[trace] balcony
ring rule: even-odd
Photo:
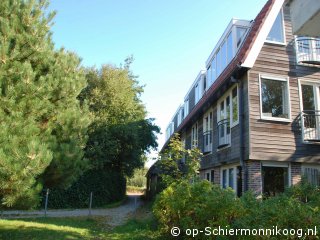
[[[297,61],[298,63],[302,63],[320,65],[320,38],[304,37],[297,37],[296,40],[296,53]]]
[[[314,110],[305,110],[307,111],[302,111],[301,116],[302,133],[303,141],[308,142],[320,142],[320,111]]]
[[[203,133],[203,153],[208,153],[212,151],[212,130],[210,130]]]
[[[220,149],[230,145],[231,141],[231,136],[230,123],[228,119],[224,119],[218,122],[218,149]]]

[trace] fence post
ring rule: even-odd
[[[47,215],[47,209],[48,203],[49,189],[47,189],[46,193],[45,206],[45,218]]]
[[[89,216],[91,216],[92,200],[93,194],[91,191],[90,195],[89,208]]]

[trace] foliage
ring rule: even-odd
[[[146,151],[157,146],[155,133],[159,133],[159,128],[152,123],[153,119],[145,119],[146,114],[144,106],[139,97],[143,90],[131,72],[129,68],[132,59],[128,58],[124,67],[117,67],[109,65],[103,65],[100,70],[94,69],[89,69],[86,74],[88,85],[81,93],[80,98],[83,102],[87,102],[91,113],[94,119],[89,128],[89,138],[86,150],[86,156],[89,160],[92,167],[98,169],[106,168],[115,170],[120,172],[127,176],[131,176],[135,168],[143,167],[145,158],[143,156]]]
[[[285,193],[264,200],[258,199],[250,192],[245,193],[241,198],[237,198],[231,189],[221,189],[220,187],[205,180],[192,183],[184,180],[172,184],[157,196],[153,211],[159,222],[160,231],[164,234],[168,234],[173,226],[178,227],[182,230],[193,228],[200,229],[207,227],[215,228],[219,226],[236,229],[272,229],[276,226],[280,229],[305,229],[309,228],[314,229],[314,226],[320,226],[320,194],[319,189],[311,186],[304,182],[288,189]],[[278,239],[277,236],[259,236],[259,239]],[[237,236],[237,239],[250,239],[250,236]],[[307,193],[309,201],[305,201],[304,193]],[[252,239],[257,239],[257,236],[252,236]],[[301,193],[303,193],[303,197],[301,199]],[[199,236],[199,239],[205,235]]]
[[[38,1],[2,0],[0,4],[0,138],[0,197],[2,205],[23,208],[36,206],[39,200],[38,194],[41,189],[41,184],[67,186],[78,177],[87,166],[83,158],[84,153],[83,149],[87,139],[86,131],[90,121],[85,105],[80,106],[77,96],[87,83],[85,77],[79,66],[79,58],[73,54],[63,50],[55,51],[49,31],[54,13],[45,14],[48,1]]]
[[[192,184],[186,180],[184,180],[177,183],[173,183],[157,196],[153,211],[159,222],[163,234],[168,233],[173,226],[178,227],[182,230],[193,228],[203,229],[209,226],[213,227],[224,226],[230,226],[234,220],[243,214],[244,210],[239,199],[236,199],[234,193],[230,190],[224,190],[219,187],[220,186],[214,185],[207,181],[196,181]]]
[[[125,196],[125,189],[126,184],[125,179],[120,173],[109,170],[91,170],[84,173],[72,186],[65,190],[63,189],[51,189],[49,195],[48,208],[54,208],[52,209],[63,208],[87,208],[89,205],[90,193],[93,192],[93,198],[92,207],[102,207],[107,204],[122,200]],[[41,205],[44,206],[44,197]]]
[[[196,148],[190,149],[185,149],[180,139],[179,135],[176,132],[172,138],[171,138],[167,149],[160,155],[160,159],[157,166],[160,170],[160,175],[161,179],[166,186],[168,186],[173,183],[186,180],[190,181],[195,179],[199,169],[200,163],[201,154],[200,150]]]
[[[127,186],[134,187],[145,188],[146,186],[146,176],[148,169],[145,168],[135,169],[134,173],[132,177],[127,179]]]

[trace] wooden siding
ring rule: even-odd
[[[315,79],[320,81],[320,68],[297,65],[296,61],[294,43],[288,7],[284,7],[284,14],[286,40],[287,46],[265,43],[252,69],[248,71],[249,83],[248,95],[249,125],[250,147],[249,158],[259,160],[297,161],[320,162],[320,145],[314,144],[304,144],[302,140],[300,124],[300,103],[299,96],[298,79],[303,80],[310,80]],[[259,74],[282,77],[289,77],[290,100],[291,112],[291,122],[281,122],[261,120],[260,111]]]

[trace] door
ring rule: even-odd
[[[320,104],[320,84],[316,83],[311,83],[301,83],[302,113],[302,132],[304,141],[320,141]]]

